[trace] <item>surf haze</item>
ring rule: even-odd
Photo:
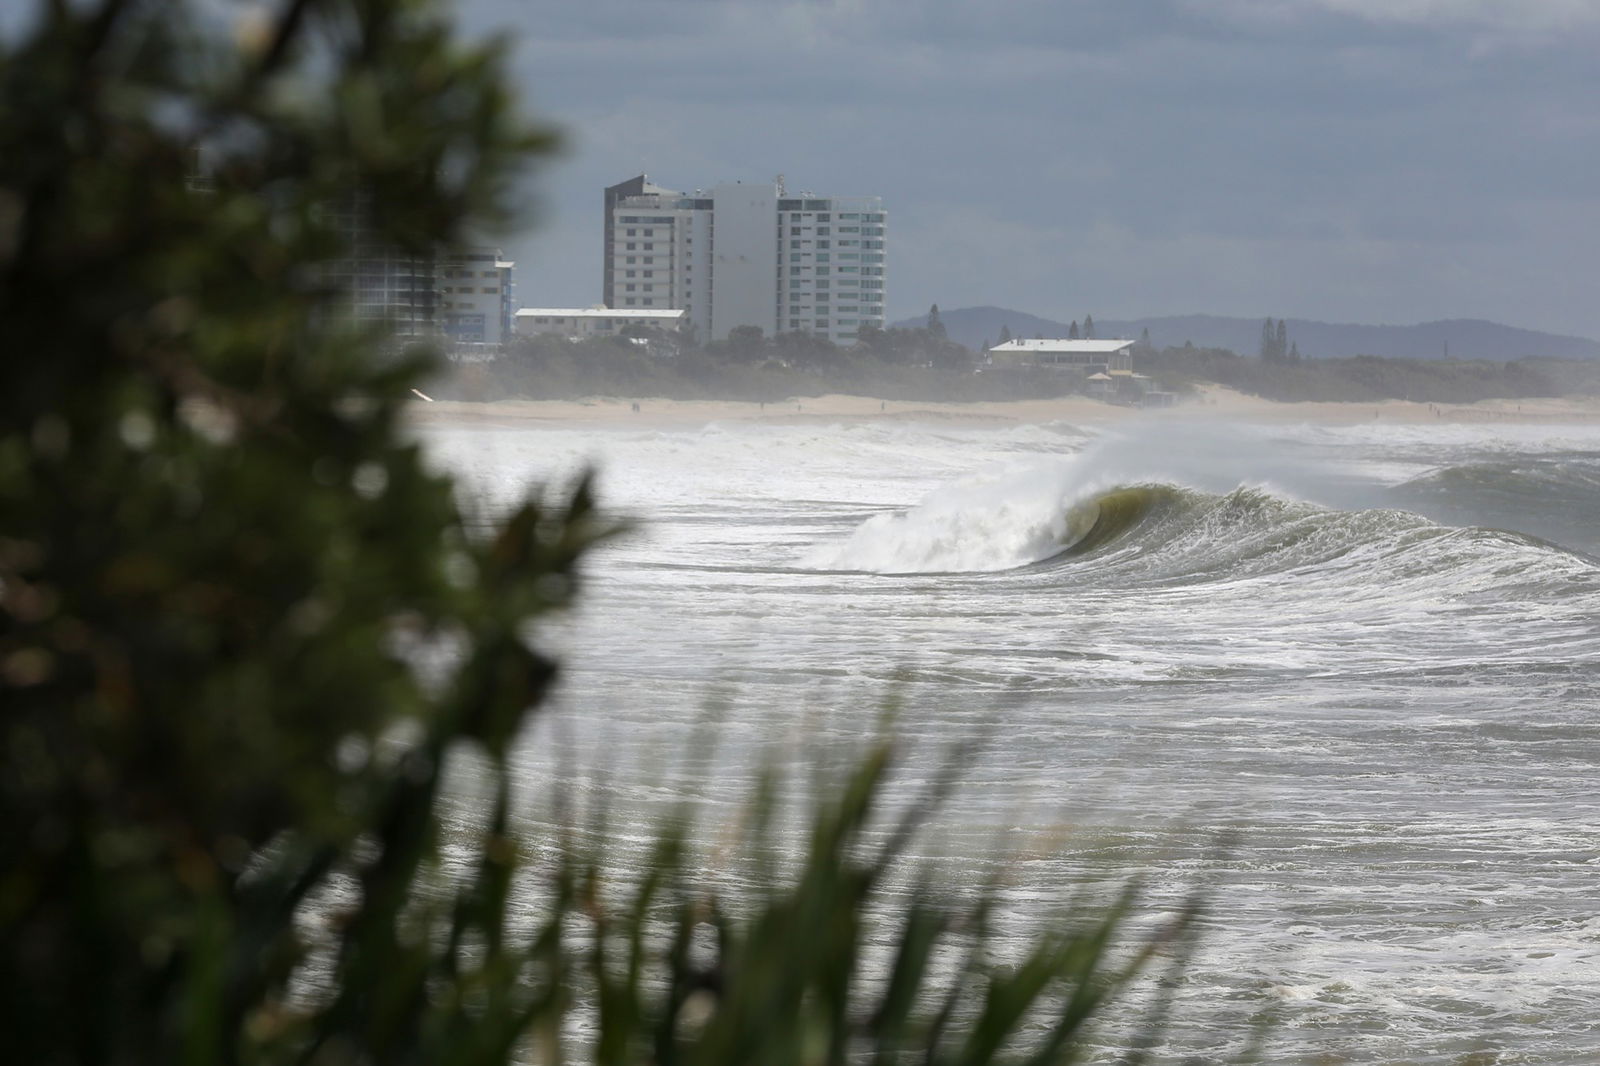
[[[605,498],[643,525],[597,564],[596,594],[566,637],[573,651],[555,726],[581,749],[604,751],[618,811],[649,811],[660,798],[643,773],[701,717],[710,686],[738,693],[721,753],[731,781],[774,745],[856,742],[886,700],[899,705],[898,727],[916,741],[912,777],[935,771],[942,743],[982,734],[988,741],[933,848],[975,886],[991,875],[998,853],[1016,854],[1017,929],[1052,877],[1113,878],[1136,870],[1148,877],[1155,907],[1176,906],[1197,874],[1214,877],[1218,899],[1203,948],[1186,975],[1169,1050],[1207,1056],[1238,1045],[1265,1004],[1279,1012],[1272,1060],[1453,1063],[1485,1046],[1542,1061],[1581,1062],[1600,1054],[1590,1006],[1600,1000],[1593,906],[1595,711],[1600,704],[1600,430],[1592,424],[1387,424],[1367,422],[1243,424],[1196,418],[1006,424],[944,417],[747,417],[647,429],[594,417],[566,428],[432,419],[422,433],[434,461],[463,475],[488,510],[526,481],[600,463]],[[1099,1035],[1108,1054],[1132,1037],[1113,1028]],[[524,772],[554,769],[535,743]]]

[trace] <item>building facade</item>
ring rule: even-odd
[[[325,216],[342,240],[348,254],[327,266],[327,278],[342,294],[343,311],[360,324],[387,323],[397,340],[436,337],[436,314],[439,295],[438,264],[436,256],[407,254],[380,239],[369,223],[366,204],[355,198],[324,206]]]
[[[686,313],[683,309],[639,309],[635,308],[613,309],[601,306],[590,308],[522,308],[514,313],[514,333],[519,336],[552,335],[573,339],[620,336],[629,325],[641,325],[666,330],[678,330],[684,324]]]
[[[782,183],[732,183],[688,194],[653,185],[642,175],[605,190],[604,303],[616,310],[682,308],[697,340],[722,340],[738,326],[758,326],[767,336],[790,331],[810,332],[838,343],[852,343],[863,324],[883,328],[886,281],[886,215],[879,197],[789,196]]]
[[[1133,373],[1132,350],[1136,342],[1128,340],[1065,339],[1017,339],[988,348],[987,357],[995,366],[1024,367],[1038,367],[1077,372],[1086,376],[1097,374],[1114,375]]]
[[[498,346],[511,338],[514,307],[514,263],[505,259],[498,248],[470,248],[442,256],[439,266],[439,304],[441,330],[455,345],[479,345]]]

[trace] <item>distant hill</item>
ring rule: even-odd
[[[1600,358],[1600,341],[1517,328],[1483,320],[1457,319],[1402,326],[1337,324],[1291,319],[1285,321],[1288,336],[1306,358],[1328,358],[1363,354],[1402,358],[1445,358],[1472,359],[1508,360],[1528,356],[1568,358]],[[1259,351],[1263,320],[1205,315],[1190,315],[1127,320],[1095,320],[1095,332],[1100,338],[1138,338],[1146,328],[1156,347],[1179,346],[1190,340],[1198,347],[1226,348],[1250,356]],[[940,311],[949,337],[971,348],[998,341],[1002,327],[1008,327],[1014,337],[1065,337],[1070,324],[991,306]],[[898,327],[918,327],[926,324],[923,317],[892,323]]]

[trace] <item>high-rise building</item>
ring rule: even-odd
[[[791,331],[811,332],[839,343],[850,343],[862,325],[884,327],[886,215],[879,197],[789,196],[782,182],[726,184],[688,194],[653,185],[643,174],[605,190],[604,303],[611,308],[682,308],[700,340],[721,340],[739,326],[758,326],[767,335]]]
[[[418,338],[436,335],[435,314],[438,297],[437,264],[434,256],[405,254],[379,238],[369,223],[369,211],[359,198],[350,198],[325,207],[328,218],[343,240],[348,254],[328,266],[328,278],[343,292],[345,309],[358,323],[387,323],[396,338]]]
[[[506,261],[498,248],[469,248],[442,256],[440,263],[440,306],[443,331],[457,345],[471,344],[498,345],[510,339],[513,314],[515,310],[513,284],[514,262]]]

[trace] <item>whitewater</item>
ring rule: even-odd
[[[1074,882],[1144,876],[1149,909],[1159,913],[1201,882],[1215,901],[1182,988],[1167,1051],[1212,1059],[1244,1044],[1251,1023],[1270,1007],[1269,1062],[1455,1063],[1480,1052],[1503,1064],[1600,1062],[1600,792],[1600,426],[1248,425],[1154,417],[1091,430],[1063,423],[990,427],[885,420],[836,425],[732,422],[680,430],[437,423],[418,430],[430,457],[462,479],[467,506],[488,519],[538,483],[560,483],[594,466],[604,506],[634,529],[594,554],[580,608],[549,634],[567,664],[556,705],[518,755],[518,772],[532,785],[579,762],[604,763],[606,795],[641,822],[690,788],[712,803],[734,803],[763,760],[867,741],[890,703],[910,750],[909,787],[932,772],[949,744],[981,742],[936,837],[949,876],[978,882],[1008,861],[1020,903],[1060,904]],[[690,780],[669,767],[692,761],[709,714],[718,722],[717,772]]]

